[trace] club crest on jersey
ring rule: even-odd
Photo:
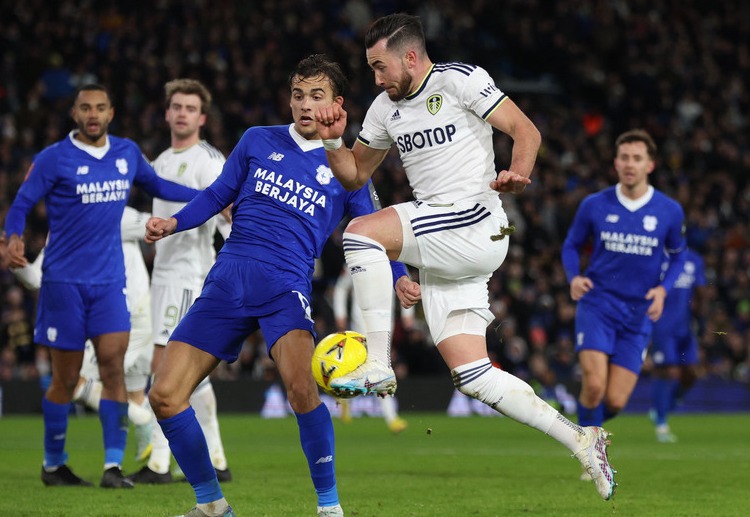
[[[128,167],[127,160],[123,158],[118,158],[115,163],[115,165],[120,173],[120,174],[125,175],[128,173]]]
[[[184,174],[188,166],[189,165],[185,162],[182,162],[179,166],[177,173],[177,176],[180,177]]]
[[[48,341],[53,342],[55,342],[57,338],[58,333],[57,328],[53,327],[48,327],[47,330],[47,337]]]
[[[443,100],[441,95],[437,94],[433,94],[428,97],[426,102],[428,111],[433,115],[436,115],[439,110],[441,109]]]
[[[322,185],[329,185],[333,176],[332,170],[328,167],[324,165],[319,165],[316,171],[316,180]]]
[[[643,217],[643,226],[646,231],[653,231],[656,229],[657,225],[657,217],[648,215]]]

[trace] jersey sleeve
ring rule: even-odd
[[[674,202],[672,212],[671,222],[667,236],[666,235],[665,249],[670,258],[669,262],[669,266],[665,273],[662,285],[668,292],[673,287],[684,267],[687,257],[687,250],[684,232],[684,213],[682,208],[678,203]]]
[[[591,234],[591,227],[589,215],[590,198],[585,198],[579,207],[562,246],[561,256],[564,269],[569,283],[576,276],[581,274],[580,267],[580,252],[584,244]]]
[[[141,212],[130,206],[126,206],[124,210],[121,222],[121,237],[123,241],[139,241],[145,237],[145,225],[150,217],[150,213]]]
[[[24,230],[27,216],[33,207],[53,188],[55,181],[56,161],[52,152],[44,151],[37,156],[29,169],[25,179],[7,213],[4,228],[8,237],[13,234],[21,236]]]
[[[389,149],[393,143],[393,140],[388,133],[384,124],[385,108],[383,101],[385,93],[381,93],[371,105],[366,114],[359,134],[357,140],[368,147],[382,150]]]
[[[467,78],[467,80],[462,82],[463,88],[459,95],[461,101],[465,107],[473,112],[481,118],[486,120],[503,101],[508,97],[495,85],[494,81],[487,71],[480,67],[476,67]]]
[[[197,227],[201,225],[217,214],[236,199],[243,184],[246,180],[249,160],[247,152],[251,138],[252,129],[245,132],[223,166],[222,172],[216,180],[199,194],[181,210],[173,216],[178,222],[176,231],[183,231]]]

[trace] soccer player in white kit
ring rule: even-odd
[[[198,228],[177,234],[171,239],[157,241],[151,283],[154,350],[153,371],[157,369],[172,332],[202,290],[205,277],[215,261],[214,235],[218,228],[224,238],[228,237],[230,225],[222,216],[217,216]],[[154,162],[154,168],[160,177],[197,189],[202,190],[211,184],[221,172],[225,159],[218,150],[200,138],[200,129],[205,123],[212,96],[203,84],[193,79],[176,79],[165,84],[166,110],[165,117],[171,131],[171,147],[160,154]],[[206,438],[219,481],[229,481],[232,475],[228,468],[218,422],[216,398],[210,379],[206,377],[197,387],[190,400]],[[159,425],[153,425],[152,452],[147,465],[128,477],[137,483],[155,484],[172,482],[170,464],[171,454],[168,442]],[[180,210],[186,203],[169,202],[154,198],[152,216],[167,218]]]
[[[336,105],[319,109],[315,116],[332,171],[347,189],[355,189],[367,182],[395,142],[416,201],[399,204],[351,221],[343,237],[345,256],[367,327],[368,359],[361,367],[331,384],[342,395],[396,392],[396,379],[390,364],[390,337],[392,326],[392,294],[386,281],[390,258],[419,268],[423,307],[433,340],[450,370],[456,388],[510,417],[552,436],[568,448],[591,474],[601,497],[611,499],[616,485],[606,452],[609,434],[600,427],[581,427],[571,422],[535,394],[527,383],[491,365],[487,352],[485,337],[486,326],[493,318],[489,310],[487,281],[507,255],[510,227],[497,193],[521,193],[529,182],[541,138],[534,124],[495,84],[487,72],[478,66],[461,63],[432,63],[426,52],[424,35],[419,17],[396,13],[376,20],[365,35],[366,55],[377,85],[386,90],[375,99],[366,115],[358,138],[351,151],[342,142],[347,120],[345,109]],[[493,145],[493,127],[513,138],[512,162],[507,170],[495,171]]]

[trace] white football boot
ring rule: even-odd
[[[331,391],[337,396],[343,398],[350,398],[357,395],[365,395],[373,393],[381,396],[392,395],[396,393],[397,383],[394,371],[391,367],[377,360],[373,359],[365,362],[352,372],[331,381],[330,384]]]
[[[574,454],[574,455],[580,462],[585,472],[587,472],[595,484],[598,492],[604,500],[609,500],[613,497],[617,484],[614,478],[616,472],[609,463],[607,455],[607,446],[611,443],[609,437],[612,435],[600,427],[596,427],[592,426],[583,428],[587,435],[588,443],[584,448]]]
[[[318,514],[317,512],[318,517],[344,517],[344,513],[342,507],[338,504],[334,506],[330,506],[322,507],[318,506]]]

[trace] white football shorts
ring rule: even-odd
[[[506,214],[500,206],[493,211],[476,202],[445,204],[431,204],[420,202],[409,202],[393,206],[400,217],[403,234],[403,248],[398,260],[413,266],[419,269],[424,312],[434,343],[438,344],[447,337],[459,334],[485,335],[487,325],[495,318],[489,308],[487,283],[493,272],[499,268],[507,255],[509,244],[509,236],[502,233],[509,227]],[[446,324],[458,320],[448,316],[457,311],[474,313],[480,317],[461,317],[462,325]]]
[[[159,346],[166,346],[173,331],[200,293],[201,289],[187,289],[180,287],[161,285],[151,285],[151,304],[153,319],[153,342]]]

